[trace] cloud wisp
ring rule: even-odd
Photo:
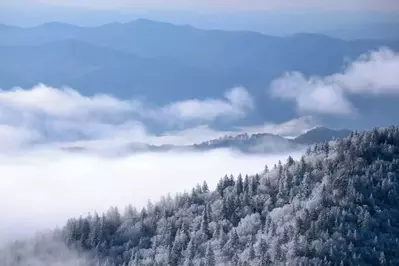
[[[8,244],[3,247],[0,246],[0,264],[5,266],[14,265],[47,266],[45,265],[60,266],[72,266],[76,265],[83,266],[88,266],[88,255],[71,249],[62,241],[59,236],[54,236],[50,234],[41,234],[37,234],[34,238],[25,240],[21,242],[12,243]]]
[[[348,65],[343,72],[324,77],[311,77],[307,78],[303,74],[296,72],[286,74],[282,77],[275,80],[271,83],[271,94],[276,97],[286,100],[295,101],[299,113],[314,113],[338,115],[346,115],[356,113],[356,108],[351,102],[347,96],[352,95],[373,94],[371,95],[388,94],[399,95],[399,54],[386,48],[382,48],[361,56],[355,61]]]
[[[298,136],[319,125],[317,119],[311,116],[302,116],[297,118],[280,123],[266,123],[262,125],[258,125],[246,127],[242,127],[239,131],[245,132],[249,134],[266,133],[288,137],[294,137]]]
[[[237,87],[231,90],[226,92],[223,99],[217,99],[195,100],[197,99],[175,102],[156,110],[149,112],[150,116],[151,117],[162,120],[169,119],[170,123],[175,123],[195,121],[210,122],[221,118],[228,119],[239,119],[244,117],[253,110],[255,105],[253,98],[245,88]]]
[[[47,115],[62,118],[75,118],[85,119],[87,115],[98,113],[102,115],[109,113],[118,113],[137,110],[139,106],[132,101],[122,101],[106,95],[101,94],[90,97],[84,97],[75,90],[67,88],[62,90],[50,87],[41,84],[29,90],[24,90],[20,88],[16,88],[10,91],[0,91],[0,104],[8,106],[19,111],[23,110],[26,112],[40,112]]]

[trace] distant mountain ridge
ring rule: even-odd
[[[334,139],[340,139],[349,136],[352,131],[344,129],[340,130],[335,130],[323,127],[317,127],[310,130],[293,139],[285,138],[281,136],[267,133],[261,133],[249,135],[247,134],[241,134],[234,136],[228,136],[192,145],[193,149],[206,150],[210,150],[220,148],[230,148],[239,150],[245,153],[267,153],[280,152],[289,150],[302,148],[308,145],[330,141]]]
[[[68,86],[75,89],[84,95],[92,95],[96,93],[105,93],[124,99],[138,98],[150,100],[153,104],[162,105],[187,99],[221,98],[227,89],[238,86],[243,86],[254,96],[257,107],[253,115],[247,117],[245,122],[249,124],[263,123],[267,119],[274,123],[279,123],[292,119],[297,115],[295,107],[291,102],[274,99],[265,92],[271,81],[287,72],[298,71],[306,75],[324,76],[341,71],[343,65],[363,54],[384,46],[399,52],[399,40],[363,40],[349,41],[318,34],[298,34],[286,37],[270,36],[255,32],[247,31],[202,30],[186,25],[178,25],[141,19],[127,23],[112,23],[96,27],[82,27],[60,23],[48,23],[30,28],[22,28],[0,25],[0,89],[7,90],[17,86],[29,88],[41,83],[56,87]],[[383,104],[370,99],[361,99],[358,107],[360,113],[368,113],[371,100],[376,108],[387,114],[396,113],[397,101],[384,99]],[[335,127],[348,127],[348,122],[341,122],[341,117],[338,122],[332,119],[322,122]],[[379,116],[378,121],[383,124],[392,123],[393,118],[388,115]],[[364,119],[354,126],[369,127],[375,124],[369,119]]]
[[[175,25],[170,23],[153,21],[145,19],[139,19],[128,23],[111,23],[96,27],[82,27],[55,22],[43,24],[32,28],[26,28],[8,27],[7,31],[0,31],[0,45],[38,45],[50,42],[71,39],[119,50],[140,56],[157,57],[172,57],[186,63],[204,67],[226,67],[230,68],[239,67],[243,64],[254,63],[260,64],[265,59],[273,60],[276,68],[280,68],[278,59],[287,53],[292,57],[294,51],[298,57],[310,55],[291,49],[296,48],[302,49],[307,48],[303,44],[315,51],[315,47],[324,48],[319,45],[327,45],[334,49],[328,50],[330,60],[334,59],[331,55],[337,55],[339,60],[343,56],[352,57],[374,48],[378,45],[399,45],[392,41],[387,42],[375,40],[368,40],[360,41],[363,47],[355,48],[359,43],[339,39],[319,34],[297,34],[287,37],[278,37],[265,35],[257,32],[245,31],[201,30],[188,25]],[[332,71],[325,66],[318,65],[326,73]],[[295,60],[291,62],[293,68],[299,62]]]
[[[132,143],[128,146],[127,153],[156,152],[162,152],[173,151],[177,152],[182,151],[209,151],[219,149],[230,149],[248,154],[258,154],[281,153],[294,150],[300,150],[317,143],[327,142],[336,139],[343,138],[349,136],[352,131],[348,130],[335,130],[322,127],[316,127],[293,139],[286,138],[281,136],[267,133],[261,133],[249,135],[245,133],[232,136],[226,136],[195,144],[187,145],[175,145],[171,144],[157,145],[153,145],[142,143]],[[81,147],[63,147],[64,150],[75,152],[81,152],[85,151],[85,148]]]
[[[238,150],[245,153],[272,153],[279,152],[301,148],[301,145],[299,145],[293,141],[280,136],[266,133],[260,133],[251,135],[245,134],[240,134],[236,136],[226,136],[221,138],[208,141],[197,144],[192,145],[191,147],[197,150],[209,150],[221,148],[229,148],[234,150]]]
[[[306,144],[314,144],[314,143],[330,141],[334,139],[338,139],[343,138],[349,136],[352,131],[348,130],[349,129],[335,130],[324,127],[317,127],[313,129],[306,132],[306,133],[302,134],[294,139],[295,143]]]
[[[341,38],[346,40],[363,39],[384,39],[399,40],[399,32],[398,30],[399,26],[399,22],[391,22],[389,23],[380,23],[364,25],[353,26],[348,28],[343,28],[325,31],[323,33],[337,38]]]

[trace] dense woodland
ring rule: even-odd
[[[129,205],[124,211],[113,207],[106,213],[71,219],[57,234],[71,248],[87,255],[85,265],[117,266],[150,265],[202,265],[206,266],[221,265],[393,265],[399,265],[399,127],[376,129],[368,132],[353,133],[347,138],[313,145],[298,162],[289,157],[285,163],[280,162],[271,169],[266,168],[257,176],[226,176],[220,180],[215,191],[210,191],[205,181],[190,192],[166,198],[139,211]],[[9,265],[25,265],[20,256]]]

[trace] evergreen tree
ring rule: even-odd
[[[211,244],[209,243],[206,250],[205,259],[205,266],[215,266],[216,264],[215,256],[212,248]]]

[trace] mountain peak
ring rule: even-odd
[[[51,30],[61,30],[76,29],[81,27],[79,26],[70,24],[61,22],[48,22],[41,24],[35,27],[32,27],[38,29],[38,28],[42,29]]]
[[[148,27],[167,28],[188,28],[193,29],[195,28],[190,25],[184,24],[186,25],[174,24],[169,22],[154,20],[152,20],[144,18],[140,18],[126,23],[123,25],[139,27],[144,27],[148,28]]]
[[[10,25],[4,24],[0,24],[0,30],[13,30],[22,29],[19,27]]]
[[[311,144],[319,142],[324,142],[333,140],[335,138],[343,138],[348,136],[351,132],[350,130],[346,129],[337,130],[324,127],[316,127],[299,136],[294,139],[295,142],[302,144]]]

